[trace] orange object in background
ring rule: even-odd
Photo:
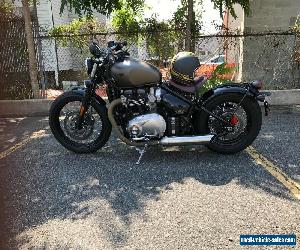
[[[201,65],[197,70],[196,69],[195,75],[198,76],[204,75],[208,77],[208,78],[212,75],[215,70],[220,64],[209,63]],[[234,70],[233,69],[231,73],[230,73],[218,76],[226,79],[232,79],[234,72]],[[234,69],[235,67],[235,63],[226,63],[226,66],[224,67]]]
[[[221,75],[217,75],[217,77],[218,77],[230,80],[233,78],[235,71],[236,64],[234,63],[228,63],[224,54],[219,54],[215,56],[206,61],[200,63],[201,66],[195,71],[195,77],[204,75],[208,78],[210,78],[213,73],[219,65],[221,65],[225,63],[225,68],[231,69],[233,70],[229,70],[230,73],[223,74]],[[163,80],[168,80],[170,76],[169,72],[169,68],[160,68],[162,75]]]

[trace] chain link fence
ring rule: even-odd
[[[24,28],[24,23],[21,19],[5,20],[0,17],[0,89],[1,87],[0,95],[0,99],[18,99],[30,95],[30,89],[28,69],[28,56],[26,53],[26,40]]]
[[[211,74],[219,64],[225,63],[226,67],[231,68],[231,73],[225,77],[229,80],[240,82],[260,79],[264,80],[266,89],[287,89],[300,88],[300,39],[298,33],[290,31],[281,31],[277,32],[237,34],[226,32],[214,35],[204,35],[194,38],[195,53],[201,62],[199,74]],[[113,40],[117,41],[128,40],[128,50],[133,58],[146,61],[155,65],[161,69],[166,78],[168,74],[168,66],[173,56],[184,48],[184,42],[174,35],[174,30],[155,31],[155,36],[147,34],[124,34],[108,33],[86,34],[75,36],[63,36],[51,37],[45,32],[35,32],[36,53],[39,63],[39,78],[44,97],[49,97],[49,89],[65,89],[73,85],[81,85],[87,77],[84,62],[85,58],[90,56],[88,45],[89,41],[96,39],[101,47],[106,47],[108,41]],[[1,22],[0,29],[1,34],[0,44],[4,49],[0,51],[1,89],[1,99],[21,99],[30,97],[30,89],[24,31],[20,32],[22,24],[14,29],[6,28]]]

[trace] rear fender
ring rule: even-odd
[[[247,85],[239,84],[241,85],[237,84],[231,83],[233,84],[228,84],[219,86],[208,91],[203,94],[200,99],[200,103],[203,105],[208,102],[215,97],[221,95],[228,93],[238,93],[242,95],[244,95],[246,94],[251,97],[255,98],[255,96],[252,92],[248,91]]]
[[[248,86],[247,84],[241,84],[229,83],[231,84],[221,85],[206,92],[201,96],[198,102],[198,108],[196,112],[195,111],[194,119],[193,124],[194,122],[194,127],[197,128],[204,126],[202,123],[204,122],[203,117],[210,113],[201,108],[205,108],[210,101],[219,96],[226,94],[232,93],[238,94],[242,97],[246,95],[255,100],[255,94],[249,91]],[[205,132],[207,131],[197,131],[203,134],[207,133]],[[198,125],[201,124],[203,125]]]

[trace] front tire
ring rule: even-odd
[[[78,93],[70,91],[65,93],[57,98],[53,103],[50,109],[49,116],[49,124],[52,132],[54,136],[57,140],[61,144],[67,149],[76,153],[91,153],[96,151],[103,147],[108,140],[110,136],[111,132],[111,125],[108,118],[107,113],[107,109],[105,106],[101,105],[93,99],[91,101],[91,109],[96,112],[90,114],[85,117],[88,121],[87,127],[88,127],[87,131],[80,131],[81,133],[76,134],[76,130],[70,126],[65,125],[66,123],[76,119],[77,112],[79,115],[79,110],[82,98],[82,95]],[[99,121],[101,119],[101,131],[94,134],[95,139],[87,140],[94,132],[94,124],[96,120],[93,116],[97,116]],[[76,103],[79,105],[74,105],[74,111],[69,111],[69,113],[64,115],[64,119],[62,122],[62,113],[64,108],[71,103]],[[86,139],[85,141],[82,139]]]
[[[237,138],[230,140],[226,141],[222,140],[217,136],[206,146],[213,151],[224,154],[231,154],[239,152],[251,145],[258,135],[261,128],[262,120],[262,116],[261,109],[255,99],[247,96],[244,99],[240,105],[240,107],[246,115],[246,119],[245,130]],[[244,95],[236,93],[230,93],[217,96],[208,102],[205,106],[208,110],[212,112],[225,103],[229,103],[237,105],[240,103]],[[201,134],[206,134],[213,133],[210,124],[211,116],[203,111],[197,116],[196,127],[197,131]]]

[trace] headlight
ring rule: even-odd
[[[85,61],[85,65],[88,75],[90,75],[93,67],[92,59],[90,58],[86,58]]]

